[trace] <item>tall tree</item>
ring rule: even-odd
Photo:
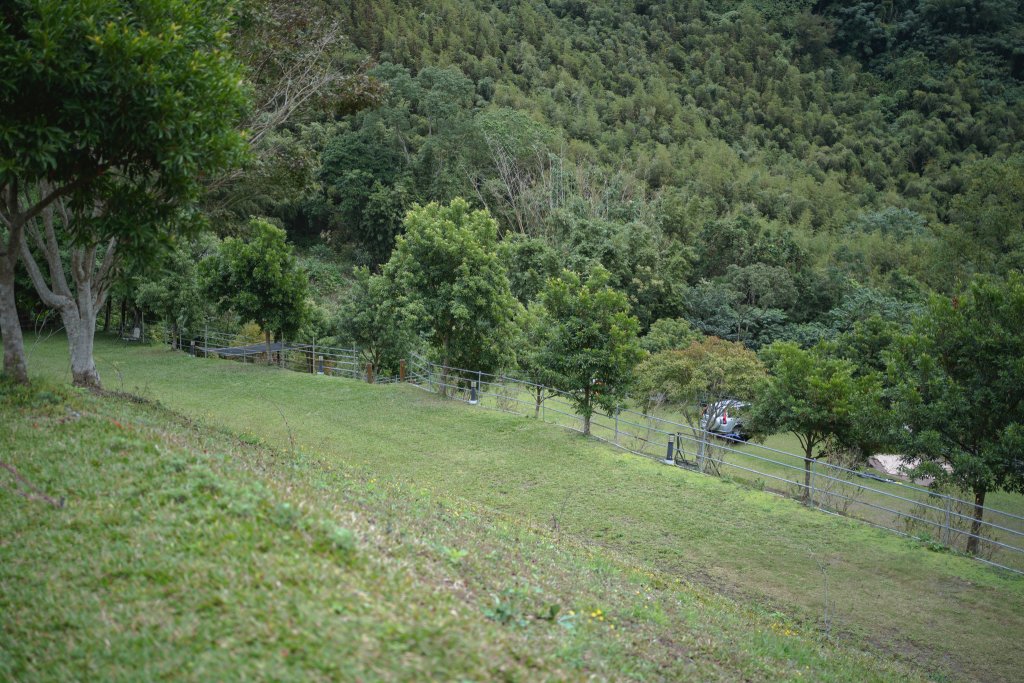
[[[20,379],[27,379],[13,302],[13,268],[18,257],[29,259],[37,247],[50,269],[47,283],[40,268],[28,266],[41,296],[61,311],[71,342],[74,383],[93,386],[100,384],[91,355],[92,330],[118,250],[140,250],[158,239],[178,203],[195,197],[202,177],[236,162],[243,147],[242,136],[233,129],[246,103],[238,66],[226,49],[229,12],[221,2],[174,0],[72,0],[65,2],[19,0],[5,5],[0,18],[0,91],[5,105],[0,110],[0,214],[8,236],[0,263],[0,320],[4,324],[5,370]],[[72,291],[65,275],[60,245],[72,244]],[[26,245],[25,234],[34,220],[32,242]],[[54,202],[66,200],[54,216]],[[101,265],[94,264],[96,254],[103,253]],[[127,210],[135,220],[122,220]]]
[[[548,329],[547,344],[543,353],[543,362],[549,383],[570,394],[583,419],[583,433],[589,435],[592,415],[598,407],[613,413],[625,398],[631,382],[633,368],[643,356],[638,340],[639,321],[631,315],[627,296],[609,286],[610,273],[600,266],[596,266],[585,281],[572,271],[564,271],[560,278],[551,278],[540,296],[543,307],[544,324]]]
[[[308,278],[298,265],[291,246],[287,244],[285,232],[262,219],[252,219],[249,225],[249,234],[243,239],[230,237],[224,240],[217,251],[202,264],[209,293],[223,311],[232,311],[245,321],[254,321],[263,328],[268,362],[271,356],[271,337],[293,334],[302,326],[308,314]]]
[[[490,371],[509,364],[513,358],[514,318],[517,304],[510,291],[508,277],[497,255],[497,225],[486,210],[473,210],[465,200],[458,198],[446,206],[435,203],[414,207],[405,218],[405,234],[399,237],[394,252],[382,271],[392,284],[406,315],[435,349],[442,365]]]
[[[1021,332],[1024,315],[1024,275],[1013,273],[1005,280],[977,278],[963,296],[951,299],[934,296],[926,313],[916,319],[912,333],[898,341],[889,366],[897,414],[908,429],[903,431],[906,456],[922,458],[922,470],[971,491],[974,496],[974,517],[966,551],[978,552],[986,495],[999,490],[1024,492],[1024,336]]]
[[[215,237],[204,233],[194,240],[182,240],[145,269],[136,274],[131,284],[135,292],[136,303],[149,313],[171,326],[172,344],[176,347],[179,336],[184,332],[195,336],[214,308],[205,290],[200,272],[200,263],[216,251],[218,243]]]
[[[415,338],[408,320],[403,317],[389,280],[382,275],[374,275],[365,267],[356,267],[351,287],[343,300],[337,318],[337,329],[342,340],[353,342],[362,350],[366,361],[372,363],[377,373],[394,372],[412,345]]]

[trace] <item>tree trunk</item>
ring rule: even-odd
[[[584,389],[583,416],[583,435],[590,435],[591,417],[591,395],[592,389],[589,385]]]
[[[178,326],[177,322],[173,322],[171,329],[171,346],[173,350],[178,350],[180,347],[178,336],[179,334]]]
[[[541,406],[543,398],[542,396],[543,390],[543,386],[537,386],[536,389],[535,415],[535,419],[539,418]]]
[[[805,504],[809,504],[811,500],[811,481],[813,446],[809,441],[805,451],[804,468],[805,466],[805,479],[802,500]]]
[[[119,329],[119,336],[124,337],[126,331],[127,307],[128,303],[127,296],[121,298]]]
[[[97,268],[96,260],[99,243],[71,247],[69,268],[74,288],[67,279],[51,206],[42,213],[43,232],[33,225],[25,235],[33,241],[48,267],[50,280],[48,284],[26,240],[21,245],[22,259],[38,294],[45,303],[59,311],[68,336],[73,385],[100,389],[100,378],[93,359],[93,345],[98,312],[106,302],[106,295],[116,258],[117,238],[109,239],[101,265]],[[62,228],[69,229],[72,222],[71,215],[62,201],[57,203],[63,214]]]
[[[15,292],[15,272],[24,235],[23,226],[19,221],[8,217],[10,213],[18,214],[17,195],[13,185],[9,185],[6,200],[3,206],[4,221],[8,226],[8,239],[6,243],[0,242],[0,334],[3,338],[4,357],[2,374],[23,385],[28,383],[27,363],[22,332],[17,310]]]
[[[90,307],[81,313],[75,308],[68,308],[61,311],[62,321],[67,332],[72,374],[72,383],[76,386],[97,389],[101,388],[101,380],[93,358],[94,334],[96,319],[96,312]]]
[[[27,364],[21,327],[16,306],[14,283],[14,268],[8,268],[6,263],[0,263],[0,334],[3,338],[3,374],[16,382],[24,384],[28,384]]]
[[[971,526],[970,535],[967,542],[966,552],[973,555],[978,553],[980,538],[986,493],[986,489],[974,489],[975,496],[974,509],[974,514]]]
[[[271,343],[271,334],[269,329],[265,331],[266,358],[268,365],[272,364]]]
[[[103,328],[103,333],[107,333],[110,325],[112,304],[112,299],[108,297],[105,307],[105,312]]]

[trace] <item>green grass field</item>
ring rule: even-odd
[[[754,614],[772,614],[804,633],[828,634],[846,645],[902,659],[937,679],[1016,680],[1022,662],[1017,646],[1024,633],[1024,580],[848,520],[813,512],[790,500],[632,456],[534,420],[470,408],[406,386],[377,386],[212,360],[194,359],[156,347],[130,348],[102,339],[97,345],[99,367],[108,388],[136,393],[247,441],[300,452],[330,468],[342,467],[419,496],[451,500],[508,521],[510,530],[532,529],[542,538],[596,549],[595,572],[607,563],[632,566],[670,585],[696,585],[736,599]],[[63,343],[53,340],[32,347],[32,372],[58,382],[67,380]],[[786,678],[792,675],[767,670],[753,677]],[[829,590],[827,607],[822,584],[827,575]]]
[[[943,546],[957,552],[965,552],[973,520],[972,493],[955,490],[946,492],[955,498],[940,497],[925,487],[900,482],[879,480],[878,473],[863,465],[857,469],[836,468],[826,459],[811,462],[812,506],[867,522],[928,543]],[[805,474],[803,457],[793,453],[803,452],[795,435],[784,433],[770,436],[765,443],[727,441],[713,438],[704,446],[704,455],[720,476],[756,488],[796,499],[803,498]],[[675,433],[675,461],[698,470],[699,434],[687,424],[683,415],[662,406],[651,416],[641,414],[638,408],[623,411],[617,418],[596,412],[591,419],[591,435],[660,461],[667,455],[666,443]],[[478,397],[480,406],[538,419],[582,432],[584,423],[568,396],[548,393],[539,395],[532,385],[488,376]],[[1024,520],[1018,516],[1024,506],[1023,495],[997,492],[986,507],[979,558],[996,565],[1024,571],[1024,553],[1018,550],[1024,541]],[[442,381],[438,367],[431,370],[417,363],[411,378],[422,387],[436,391]],[[471,400],[467,383],[449,379],[449,395],[464,402]],[[305,372],[305,363],[294,363],[291,368]]]

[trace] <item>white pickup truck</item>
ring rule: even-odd
[[[744,430],[744,413],[750,404],[734,399],[727,399],[708,404],[702,409],[701,427],[708,432],[720,437],[737,441],[746,441],[750,435]]]

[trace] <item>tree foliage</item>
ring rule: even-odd
[[[871,447],[884,441],[887,431],[882,416],[882,385],[876,373],[855,377],[855,367],[849,361],[828,356],[820,345],[806,351],[791,343],[780,342],[764,349],[762,355],[771,377],[751,410],[751,420],[756,430],[768,433],[788,431],[797,437],[804,451],[805,477],[803,493],[805,501],[811,499],[811,462],[826,455],[822,447],[831,438],[844,445]]]
[[[213,311],[214,306],[204,286],[200,263],[216,252],[219,243],[213,236],[204,234],[193,240],[181,240],[144,269],[140,269],[135,275],[131,284],[137,304],[158,320],[162,320],[171,327],[170,333],[176,345],[178,335],[197,336]]]
[[[291,246],[287,244],[285,232],[263,219],[251,219],[245,239],[230,237],[222,242],[217,251],[202,263],[204,277],[209,295],[221,310],[233,312],[243,320],[256,322],[264,331],[269,361],[271,335],[276,334],[278,338],[293,334],[301,327],[307,317],[308,277],[298,266]]]
[[[560,277],[550,279],[540,298],[543,306],[541,328],[546,330],[541,361],[550,384],[570,394],[583,419],[583,433],[590,434],[590,418],[598,407],[610,413],[618,409],[630,388],[633,368],[643,355],[638,342],[639,321],[630,314],[629,304],[624,294],[609,286],[610,274],[599,266],[593,269],[585,281],[576,273],[566,270]]]
[[[367,356],[366,360],[371,363],[378,373],[395,373],[415,341],[415,336],[410,328],[409,320],[402,315],[396,294],[392,289],[392,283],[382,275],[371,274],[367,267],[358,267],[354,270],[352,283],[342,302],[336,318],[336,327],[339,338],[346,342],[354,342]]]
[[[714,458],[710,458],[711,448],[706,432],[709,422],[719,419],[728,399],[736,399],[745,402],[757,401],[767,377],[765,367],[754,352],[738,342],[731,342],[715,337],[702,337],[683,347],[660,351],[646,358],[636,369],[638,395],[645,400],[649,408],[667,406],[680,415],[689,427],[697,447],[697,462],[704,471],[718,472]]]
[[[221,2],[158,0],[139,3],[116,0],[79,0],[56,2],[21,0],[5,5],[0,16],[0,96],[5,104],[0,114],[0,210],[8,237],[0,263],[0,319],[4,326],[6,366],[21,332],[12,330],[13,269],[19,255],[30,260],[44,252],[50,271],[50,282],[29,262],[33,283],[48,304],[59,308],[70,336],[74,382],[96,386],[100,384],[91,353],[95,314],[104,299],[108,266],[94,271],[90,258],[99,250],[115,261],[119,252],[138,253],[152,249],[179,222],[171,220],[182,204],[196,199],[204,176],[237,163],[245,146],[235,127],[246,102],[239,66],[226,49],[230,14]],[[71,293],[61,265],[61,244],[72,243],[86,270],[73,271],[76,291]],[[29,245],[22,239],[32,220],[46,223]],[[63,202],[58,220],[41,215],[59,200]]]
[[[986,495],[999,490],[1024,492],[1024,338],[1021,334],[1021,322],[1024,318],[1024,277],[1015,272],[1005,279],[978,278],[959,298],[933,297],[926,312],[915,320],[912,332],[897,342],[889,367],[896,411],[907,430],[902,434],[906,457],[920,457],[924,463],[921,469],[972,492],[975,500],[975,518],[967,551],[977,553]]]
[[[473,210],[465,200],[456,199],[446,206],[434,203],[412,208],[406,216],[403,235],[399,237],[393,254],[383,269],[411,326],[425,335],[443,365],[489,372],[511,364],[514,358],[513,339],[513,321],[517,304],[509,289],[508,277],[497,255],[497,224],[485,210]]]

